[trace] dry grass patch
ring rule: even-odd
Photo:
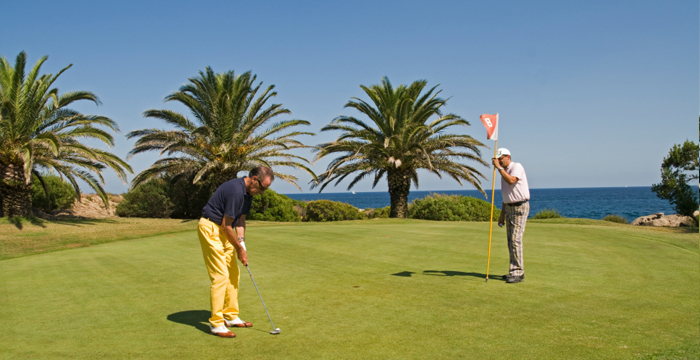
[[[74,219],[49,221],[34,218],[11,221],[5,218],[0,219],[0,260],[70,248],[82,247],[115,241],[196,229],[197,222],[193,220],[167,219],[118,218],[113,217],[102,219]]]

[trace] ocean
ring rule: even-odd
[[[651,187],[609,187],[607,188],[568,188],[546,189],[530,189],[531,196],[530,218],[542,209],[553,209],[559,211],[563,216],[571,218],[579,218],[600,219],[609,214],[619,215],[630,221],[642,216],[660,212],[667,214],[675,214],[676,212],[668,201],[660,199],[651,191]],[[361,209],[386,207],[390,205],[390,197],[388,192],[345,192],[341,193],[314,193],[284,194],[293,199],[307,201],[323,199],[344,202]],[[491,189],[488,189],[486,198],[476,190],[410,191],[408,198],[409,203],[414,200],[422,198],[432,193],[471,196],[490,202]],[[496,206],[500,207],[501,197],[498,188],[495,193]],[[697,192],[697,186],[693,186]]]

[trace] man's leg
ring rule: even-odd
[[[237,262],[237,256],[234,248],[227,240],[225,249],[227,269],[228,269],[228,283],[225,295],[223,315],[226,320],[235,320],[238,316],[239,312],[238,295],[240,276],[240,271]]]
[[[524,276],[523,242],[522,241],[528,214],[529,214],[529,201],[519,206],[506,206],[506,220],[509,252],[510,256],[510,268],[509,272],[511,276]]]
[[[209,321],[213,327],[224,326],[224,318],[223,316],[226,291],[229,284],[229,273],[224,246],[225,241],[219,237],[225,235],[220,233],[220,226],[206,219],[200,219],[198,231],[201,246],[205,264],[212,284],[210,289],[211,311],[211,316]]]

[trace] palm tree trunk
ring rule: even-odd
[[[0,181],[0,194],[2,197],[2,206],[3,216],[11,217],[18,216],[28,216],[32,215],[31,200],[31,183],[28,183],[24,173],[24,169],[22,164],[0,164],[0,173],[2,176],[2,181]]]
[[[388,186],[391,200],[390,215],[391,218],[406,218],[408,215],[408,207],[407,198],[410,191],[410,182],[411,180],[408,171],[394,170],[396,171],[388,171],[387,175],[388,179]]]

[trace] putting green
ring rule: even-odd
[[[254,328],[236,330],[237,339],[221,339],[208,334],[208,281],[195,231],[99,245],[0,261],[0,357],[13,359],[108,358],[383,359],[467,358],[482,359],[629,359],[677,348],[698,348],[700,310],[698,233],[681,234],[592,221],[583,224],[529,221],[525,235],[525,283],[507,284],[496,277],[506,272],[508,263],[504,229],[494,228],[490,282],[485,282],[488,224],[391,220],[370,220],[353,222],[281,224],[252,223],[247,231],[250,267],[280,336],[269,335],[270,324],[245,269],[241,269],[241,318],[254,323]]]

